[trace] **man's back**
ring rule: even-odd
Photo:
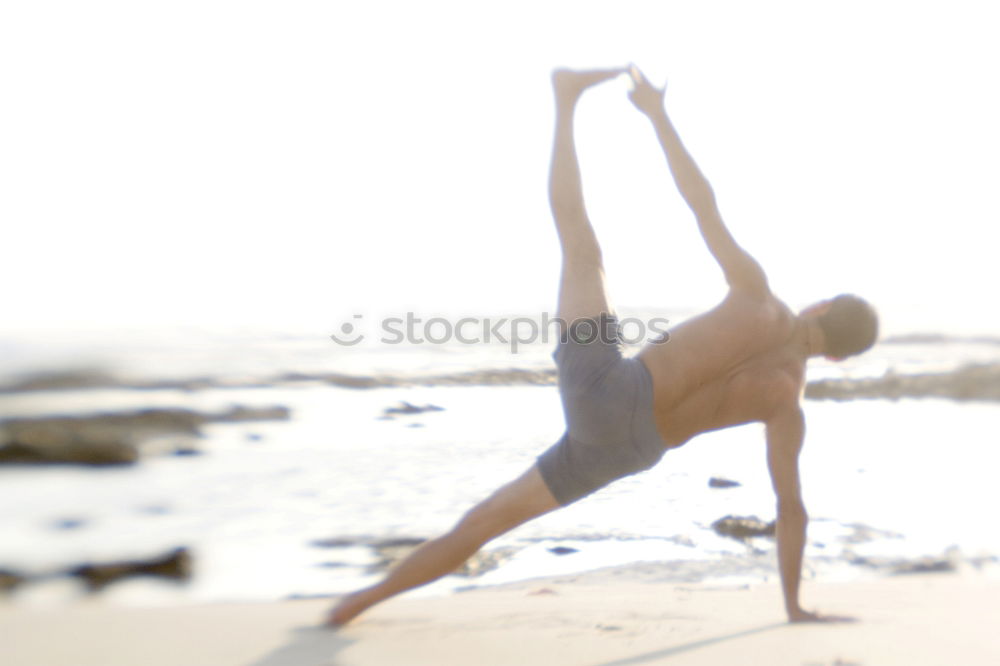
[[[777,411],[797,404],[803,382],[806,353],[795,347],[795,315],[767,290],[751,292],[734,288],[717,307],[685,322],[671,331],[668,343],[647,345],[638,355],[652,374],[657,426],[668,447],[678,447],[699,433],[755,421],[765,421]]]

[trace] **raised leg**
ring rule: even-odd
[[[399,593],[433,581],[456,569],[488,541],[531,519],[559,507],[534,464],[530,469],[517,479],[499,489],[468,512],[449,533],[423,544],[395,567],[380,583],[347,596],[332,609],[326,621],[327,626],[340,627],[371,606]]]
[[[574,115],[576,104],[583,91],[589,87],[622,74],[624,69],[576,72],[567,70],[558,70],[553,73],[553,84],[556,101],[556,124],[549,185],[550,204],[555,220],[563,254],[557,317],[567,324],[580,317],[595,317],[603,313],[613,314],[605,289],[601,250],[585,209],[579,168],[573,135]]]

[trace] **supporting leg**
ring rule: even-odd
[[[330,612],[326,624],[335,627],[343,625],[374,604],[405,591],[433,581],[449,573],[458,567],[488,541],[531,519],[555,509],[559,506],[542,479],[535,465],[516,480],[502,487],[467,513],[451,531],[440,537],[424,543],[401,562],[380,583],[347,596]]]

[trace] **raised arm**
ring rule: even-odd
[[[634,105],[651,120],[666,157],[674,180],[682,196],[696,217],[700,231],[709,249],[719,264],[730,287],[757,293],[766,293],[768,289],[767,280],[763,270],[753,257],[737,244],[721,218],[712,188],[683,144],[666,113],[663,102],[665,88],[656,89],[635,66],[630,71],[634,86],[630,98]]]

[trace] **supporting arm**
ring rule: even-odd
[[[802,501],[798,469],[798,459],[804,437],[804,420],[800,409],[784,411],[767,423],[767,443],[768,465],[777,499],[777,529],[778,558],[787,614],[790,621],[794,621],[803,612],[799,603],[799,587],[806,530],[808,518]]]
[[[798,460],[804,438],[805,424],[801,409],[796,405],[778,413],[766,423],[766,432],[768,464],[773,486],[777,499],[777,525],[776,530],[779,566],[787,615],[790,622],[851,621],[851,618],[821,615],[803,610],[799,602],[799,590],[808,517],[802,499],[799,479]]]

